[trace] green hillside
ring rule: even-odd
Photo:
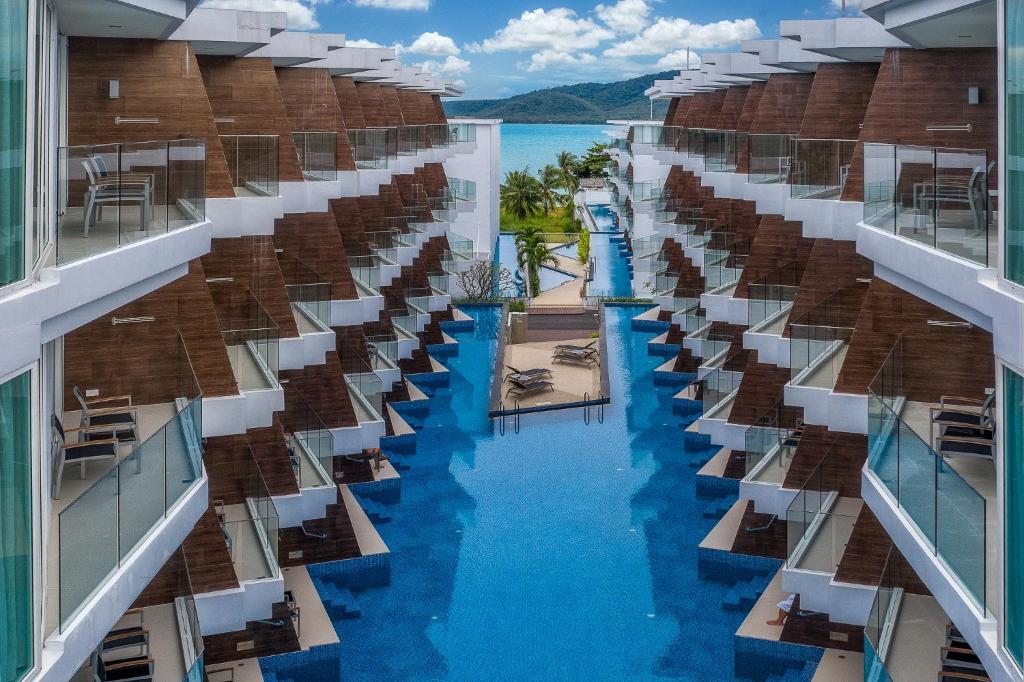
[[[504,99],[484,100],[447,100],[444,105],[448,115],[485,118],[499,118],[509,123],[586,123],[599,124],[611,119],[647,119],[650,115],[650,102],[643,93],[655,80],[672,78],[677,72],[671,71],[642,76],[629,80],[611,83],[583,83],[540,90]],[[661,101],[655,104],[655,118],[663,118],[667,107],[667,102]]]

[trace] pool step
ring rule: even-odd
[[[734,500],[728,498],[716,499],[703,510],[703,518],[712,519],[720,520],[729,510],[734,505]]]
[[[369,499],[361,499],[360,503],[369,520],[375,525],[389,523],[391,522],[392,518],[389,512],[381,504]]]
[[[348,588],[328,580],[318,584],[320,596],[326,610],[333,616],[343,619],[353,619],[361,617],[361,609],[356,598]]]
[[[788,668],[783,674],[773,674],[765,678],[765,682],[804,682],[813,678],[819,662],[813,661],[807,663],[801,668]]]
[[[762,577],[756,576],[751,578],[741,580],[734,584],[727,593],[722,603],[723,610],[728,611],[747,611],[753,607],[757,600],[763,588],[764,581]]]

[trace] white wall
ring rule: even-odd
[[[476,142],[471,153],[457,153],[443,164],[447,176],[473,181],[477,186],[477,201],[474,210],[462,212],[451,227],[455,232],[474,241],[474,250],[478,257],[490,259],[493,253],[499,229],[499,188],[501,180],[501,121],[494,119],[452,119],[452,121],[475,123],[476,127]]]

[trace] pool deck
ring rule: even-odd
[[[530,342],[521,344],[508,344],[505,348],[504,364],[522,369],[531,368],[547,368],[553,373],[550,379],[556,389],[525,396],[519,399],[520,407],[532,407],[552,404],[577,402],[589,397],[594,398],[601,390],[599,366],[564,362],[554,362],[552,356],[555,346],[561,343],[567,343],[582,346],[596,342],[591,338],[580,338],[563,341]],[[501,396],[503,400],[511,384],[504,380],[501,386]]]

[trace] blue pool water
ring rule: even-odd
[[[588,207],[593,217],[598,231],[605,232],[618,231],[618,226],[617,217],[608,205],[590,205]]]
[[[603,125],[525,124],[503,124],[501,128],[502,162],[502,179],[509,170],[521,170],[527,166],[534,175],[547,164],[555,164],[557,154],[564,150],[581,156],[596,142],[609,142],[606,132],[610,127]]]
[[[510,233],[503,233],[499,235],[495,253],[495,261],[515,275],[518,274],[518,268],[516,254],[515,236]],[[573,276],[552,268],[542,267],[539,271],[541,291],[547,291],[573,279]],[[516,277],[515,296],[524,296],[526,292],[526,286],[520,275]]]
[[[354,680],[748,680],[733,673],[734,634],[747,609],[725,610],[724,605],[744,579],[761,590],[770,578],[729,570],[698,571],[698,544],[716,522],[701,513],[710,505],[728,504],[732,498],[700,498],[693,464],[713,452],[705,437],[683,431],[692,418],[673,413],[673,396],[680,387],[656,384],[653,371],[664,359],[648,354],[647,342],[659,331],[631,331],[630,320],[642,307],[607,307],[607,357],[613,395],[603,423],[584,424],[578,410],[564,421],[531,426],[499,435],[487,416],[489,382],[500,324],[497,307],[465,306],[477,324],[472,332],[451,332],[459,342],[458,354],[447,359],[451,386],[427,387],[430,411],[408,416],[417,433],[414,449],[389,455],[403,468],[400,501],[370,501],[392,518],[376,527],[391,550],[389,580],[351,582],[339,567],[313,577],[322,596],[337,593],[339,585],[351,587],[362,615],[354,617],[344,609],[330,611],[342,643],[336,647],[262,660],[278,682]],[[784,664],[742,660],[736,665],[759,680],[785,669]]]

